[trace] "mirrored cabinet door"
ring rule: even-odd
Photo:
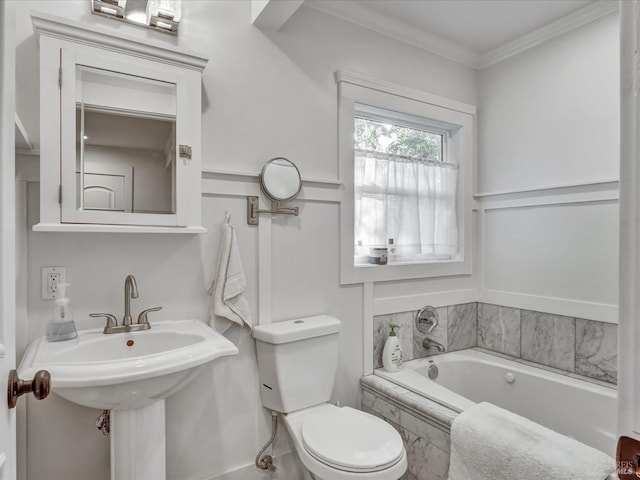
[[[178,140],[181,119],[178,107],[181,100],[180,76],[175,73],[157,70],[134,63],[123,62],[104,54],[98,55],[63,48],[61,60],[64,77],[61,90],[61,198],[61,222],[173,226],[186,225],[177,193],[180,170],[187,165],[179,161],[178,144],[187,143],[185,139]]]
[[[119,31],[102,29],[38,12],[31,12],[31,19],[38,42],[40,90],[40,222],[33,226],[34,231],[64,232],[145,233],[204,233],[201,214],[202,200],[202,73],[209,60],[200,54],[148,38],[133,37]]]

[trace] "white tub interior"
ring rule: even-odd
[[[390,373],[380,369],[375,374],[459,412],[477,402],[486,401],[513,412],[614,456],[616,445],[616,389],[611,388],[494,356],[475,350],[457,351],[407,362],[400,372]],[[427,372],[430,365],[437,365],[439,372],[435,380],[428,379]],[[505,374],[513,374],[514,383],[507,383]]]

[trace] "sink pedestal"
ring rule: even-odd
[[[221,357],[238,354],[237,347],[217,331],[200,320],[191,319],[154,322],[152,329],[105,335],[102,328],[79,330],[76,340],[60,342],[48,342],[44,336],[32,341],[27,348],[18,369],[21,378],[31,378],[40,370],[48,370],[51,375],[53,392],[70,401],[90,408],[111,410],[111,480],[166,480],[166,461],[165,398],[177,391],[194,377],[199,369]]]
[[[111,411],[111,431],[110,435],[111,455],[110,459],[111,467],[111,480],[166,480],[166,440],[165,417],[165,400],[158,400],[149,406],[136,409]]]

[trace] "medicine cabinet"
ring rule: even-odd
[[[195,233],[206,231],[201,227],[201,73],[208,61],[201,56],[168,47],[159,47],[141,40],[117,35],[41,13],[31,13],[40,51],[40,223],[34,226],[35,231],[105,231]]]

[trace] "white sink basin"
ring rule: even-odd
[[[36,371],[42,369],[50,371],[52,391],[64,398],[78,404],[99,409],[122,410],[146,407],[167,397],[183,385],[196,373],[197,369],[219,357],[238,354],[236,346],[209,326],[197,320],[153,322],[150,330],[127,333],[103,334],[101,329],[80,330],[76,339],[60,342],[48,342],[43,336],[30,343],[18,368],[21,378],[31,378]]]

